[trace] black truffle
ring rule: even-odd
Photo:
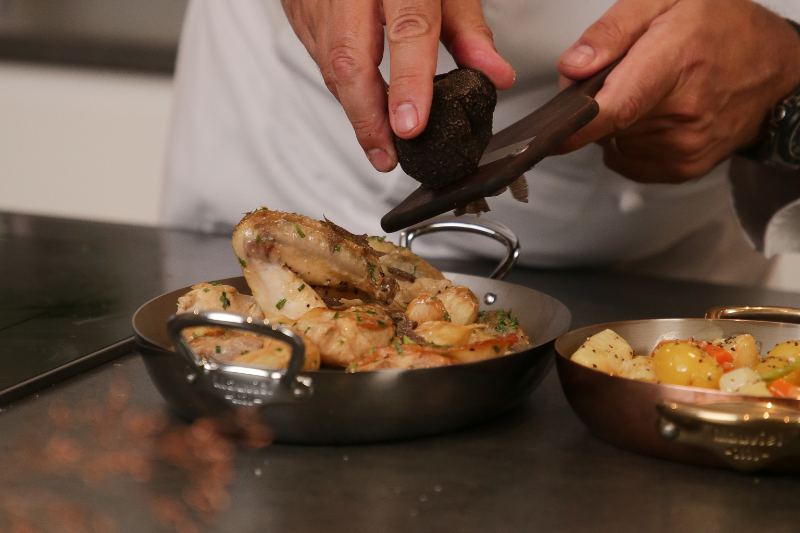
[[[394,139],[400,165],[407,174],[421,183],[434,188],[440,188],[466,175],[476,169],[492,135],[492,119],[497,100],[496,89],[485,75],[473,69],[458,69],[434,78],[433,97],[430,115],[425,131],[413,139],[401,139],[395,135]]]

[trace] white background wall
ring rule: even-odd
[[[163,169],[172,95],[172,80],[167,77],[0,63],[0,210],[15,211],[79,218],[156,225],[159,221]]]
[[[149,225],[159,225],[164,163],[172,97],[172,80],[167,77],[0,63],[0,210]],[[768,286],[778,289],[800,291],[800,254],[791,254],[780,258]]]

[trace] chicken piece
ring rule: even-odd
[[[422,293],[409,303],[405,313],[409,320],[415,321],[420,324],[431,321],[445,321],[450,318],[443,304],[435,295],[428,293]]]
[[[510,334],[505,336],[465,345],[446,349],[447,356],[452,358],[459,362],[471,362],[494,358],[501,355],[505,355],[514,351],[512,348],[519,343],[520,339],[517,335]]]
[[[478,328],[482,329],[486,327],[485,325],[477,325],[473,324],[465,325],[458,325],[451,322],[443,321],[428,321],[414,329],[414,333],[420,336],[425,342],[444,347],[457,346],[462,346],[468,344],[471,336],[474,329]]]
[[[268,368],[287,368],[291,355],[291,350],[288,344],[280,340],[269,338],[263,338],[263,346],[259,349],[242,354],[232,360],[232,362],[256,365]],[[299,332],[298,335],[303,339],[305,347],[304,362],[302,370],[307,371],[311,371],[319,369],[321,360],[318,347],[309,338]]]
[[[301,215],[272,211],[265,208],[246,215],[234,230],[232,245],[242,267],[244,275],[263,311],[268,315],[277,311],[292,319],[298,318],[308,310],[326,306],[311,286],[336,288],[342,290],[357,289],[364,292],[372,300],[384,303],[391,303],[396,291],[395,281],[383,273],[376,251],[366,244],[366,238],[359,244],[359,238],[330,223],[323,223]]]
[[[464,286],[451,286],[437,296],[444,306],[450,318],[450,321],[458,325],[467,325],[475,323],[480,305],[477,296],[468,288]]]
[[[444,276],[440,271],[412,252],[407,248],[400,247],[390,242],[385,240],[385,237],[369,237],[368,243],[371,247],[384,254],[380,258],[380,262],[382,267],[387,270],[391,268],[401,271],[415,278],[428,278],[438,280],[445,280]],[[404,278],[406,279],[413,282],[413,279]]]
[[[406,370],[444,366],[455,364],[456,361],[442,354],[442,349],[413,344],[397,344],[375,349],[374,352],[348,366],[347,372],[358,372],[384,370]]]
[[[389,316],[377,306],[364,305],[341,311],[326,309],[313,309],[298,319],[295,328],[313,341],[319,347],[322,364],[339,367],[346,367],[375,348],[387,345],[395,334],[395,329]]]
[[[249,316],[255,319],[262,319],[266,317],[252,296],[240,294],[234,287],[213,282],[214,283],[202,283],[192,286],[191,290],[178,299],[177,315],[197,310],[202,311],[224,311],[240,315]]]
[[[435,295],[439,295],[452,286],[452,283],[446,279],[418,278],[412,282],[401,280],[397,280],[398,288],[397,293],[392,303],[386,307],[388,312],[406,312],[410,302],[419,296],[420,294],[427,293]]]
[[[476,324],[487,326],[483,328],[474,328],[469,340],[470,344],[498,338],[511,334],[516,335],[519,339],[518,343],[511,348],[515,352],[526,348],[530,345],[528,336],[524,332],[519,325],[518,318],[513,316],[510,311],[500,310],[484,311],[479,312],[476,319]]]
[[[287,343],[270,337],[263,337],[253,333],[228,330],[221,328],[207,328],[203,335],[194,332],[188,340],[188,344],[199,357],[225,363],[234,362],[253,364],[270,368],[286,368],[291,355],[291,348]],[[305,347],[305,362],[302,370],[315,370],[319,368],[320,361],[319,350],[313,342],[302,334],[295,332],[303,339]]]
[[[249,352],[259,350],[263,347],[264,339],[251,333],[227,330],[222,328],[206,328],[204,332],[196,328],[192,328],[196,330],[189,335],[188,343],[196,355],[205,359],[213,359],[220,362],[230,362],[240,356]]]

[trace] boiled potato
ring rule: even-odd
[[[636,356],[631,359],[623,361],[620,371],[620,376],[631,379],[650,382],[657,382],[657,378],[653,366],[651,358],[644,356]]]
[[[770,392],[766,383],[762,381],[752,384],[746,385],[739,388],[736,392],[742,394],[756,396],[773,397],[772,393]]]
[[[743,387],[761,382],[760,376],[752,368],[738,368],[723,375],[719,381],[719,388],[724,391],[731,392],[736,392]]]
[[[787,364],[795,362],[800,356],[800,341],[792,340],[776,345],[768,354],[768,358],[773,357],[786,360]]]
[[[734,368],[750,367],[757,363],[760,359],[760,353],[756,341],[752,335],[748,334],[743,334],[721,339],[721,343],[716,341],[713,343],[718,345],[730,353],[734,359],[733,364]]]
[[[662,383],[716,389],[724,372],[722,368],[713,357],[691,342],[685,341],[672,341],[658,347],[653,354],[653,365],[657,377]]]
[[[623,362],[633,358],[633,351],[628,343],[611,329],[607,329],[588,338],[570,358],[577,363],[601,371],[611,373],[619,373]]]

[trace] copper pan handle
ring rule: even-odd
[[[784,307],[771,307],[767,306],[753,307],[746,307],[720,307],[709,309],[706,313],[706,319],[730,319],[753,320],[780,322],[800,324],[800,309]]]
[[[446,231],[464,232],[484,235],[502,243],[506,246],[506,256],[491,274],[489,278],[502,280],[516,263],[520,252],[519,239],[513,231],[502,223],[488,220],[484,221],[480,224],[467,222],[459,220],[441,221],[424,223],[402,231],[399,238],[399,245],[410,249],[412,242],[416,237],[431,233]]]
[[[289,328],[244,316],[221,312],[197,312],[174,315],[168,319],[167,330],[177,354],[187,360],[194,371],[186,376],[187,381],[213,395],[239,406],[263,406],[271,404],[290,402],[308,397],[313,393],[312,378],[298,375],[304,363],[305,347],[303,340]],[[286,369],[272,369],[237,363],[226,363],[199,357],[181,334],[184,329],[199,326],[212,326],[255,333],[289,343],[292,353]]]
[[[710,451],[734,469],[749,472],[760,470],[777,460],[791,457],[800,458],[800,411],[769,401],[765,398],[761,401],[749,401],[700,405],[674,402],[666,400],[657,403],[657,409],[661,416],[659,420],[658,431],[664,439]]]

